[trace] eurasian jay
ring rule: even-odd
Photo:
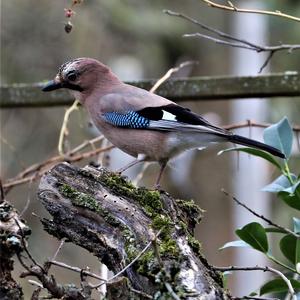
[[[262,143],[233,133],[213,125],[197,114],[167,99],[147,91],[124,83],[105,65],[95,59],[87,58],[78,58],[65,63],[60,67],[55,79],[44,86],[43,91],[50,91],[66,87],[86,108],[95,124],[106,138],[114,145],[128,154],[136,158],[133,162],[121,169],[120,172],[142,161],[157,161],[160,165],[160,170],[156,182],[158,187],[163,172],[169,160],[173,157],[188,149],[203,148],[212,143],[229,142],[261,149],[281,158],[285,158],[284,154],[277,149]]]

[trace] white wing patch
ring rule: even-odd
[[[163,111],[163,115],[162,120],[175,121],[176,121],[176,116],[166,111],[162,110]]]

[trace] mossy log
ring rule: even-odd
[[[69,241],[86,249],[94,255],[112,271],[116,273],[120,271],[127,265],[152,241],[151,247],[129,268],[116,281],[108,283],[108,299],[144,299],[150,296],[154,299],[223,299],[230,298],[222,288],[222,278],[216,271],[211,268],[200,252],[200,243],[193,237],[193,229],[201,217],[201,210],[191,201],[175,200],[165,192],[154,191],[135,187],[123,177],[109,172],[103,168],[99,169],[89,166],[80,169],[64,162],[56,166],[45,174],[42,178],[39,186],[38,197],[52,216],[52,220],[43,218],[42,222],[46,231],[59,239],[65,238]]]

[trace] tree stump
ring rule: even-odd
[[[94,255],[112,271],[117,274],[140,255],[138,259],[118,277],[113,281],[107,283],[108,292],[107,299],[185,299],[226,299],[231,297],[222,289],[222,276],[211,267],[201,253],[200,243],[193,236],[194,227],[201,217],[201,210],[191,201],[173,199],[167,192],[137,188],[124,178],[103,168],[99,169],[89,166],[80,169],[65,162],[54,167],[43,176],[39,186],[38,197],[52,217],[52,221],[44,218],[42,222],[46,231],[59,239],[65,238],[69,241],[86,249]]]

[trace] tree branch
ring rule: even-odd
[[[222,191],[225,195],[229,197],[233,200],[239,205],[243,207],[255,216],[261,219],[270,225],[275,227],[288,234],[290,234],[297,238],[300,238],[300,235],[296,233],[291,230],[280,225],[275,223],[269,219],[268,219],[264,216],[259,214],[249,207],[244,203],[239,200],[234,196],[229,194],[228,192],[223,189],[222,190]]]
[[[215,34],[223,39],[216,38],[212,36],[203,34],[198,32],[190,34],[184,34],[183,37],[192,37],[203,38],[216,42],[214,43],[222,44],[228,46],[246,49],[258,52],[258,53],[263,52],[268,52],[269,54],[266,60],[260,69],[259,73],[265,68],[270,61],[274,54],[279,51],[287,51],[290,53],[295,50],[300,50],[300,44],[285,44],[273,46],[265,46],[254,43],[244,39],[238,38],[209,26],[184,14],[167,10],[163,11],[168,15],[181,18],[193,23],[199,26],[203,29],[211,33]]]
[[[280,17],[285,18],[289,20],[300,22],[300,18],[290,15],[283,13],[282,12],[278,10],[274,11],[261,10],[255,9],[245,9],[236,7],[231,1],[227,1],[229,5],[225,5],[219,4],[209,0],[202,0],[200,1],[205,2],[208,6],[225,10],[227,11],[245,13],[250,13],[268,15]]]
[[[228,267],[214,267],[215,270],[222,271],[222,272],[229,271],[251,271],[260,270],[266,272],[271,272],[277,275],[282,278],[282,280],[286,283],[289,290],[289,293],[293,300],[297,300],[297,297],[294,289],[289,279],[281,272],[280,271],[273,268],[267,266],[263,267],[258,266],[250,267],[242,267],[230,266]]]

